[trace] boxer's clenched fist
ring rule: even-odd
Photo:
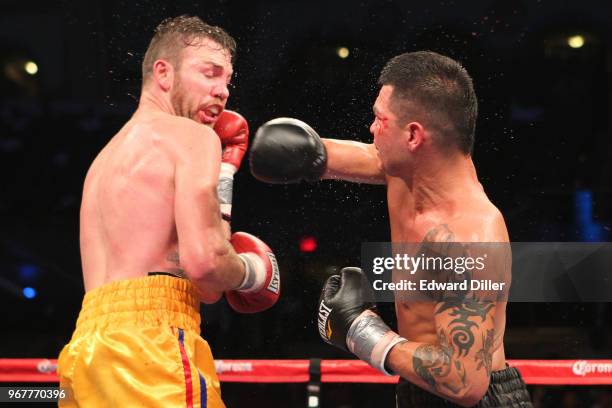
[[[242,283],[237,289],[226,292],[226,298],[231,307],[239,313],[256,313],[267,309],[273,306],[280,296],[280,276],[276,259],[270,248],[262,241],[254,236],[241,231],[233,234],[230,241],[233,247],[245,264],[245,276]]]
[[[266,123],[259,128],[254,138],[250,156],[250,167],[252,175],[258,180],[270,183],[295,183],[302,180],[311,181],[319,180],[326,171],[327,155],[326,149],[319,135],[308,125],[300,120],[289,118],[277,118]]]
[[[235,172],[239,168],[248,147],[248,141],[249,131],[248,124],[245,118],[236,112],[229,110],[223,110],[213,128],[220,138],[223,146],[222,162],[233,166]]]
[[[231,222],[231,216],[233,189],[233,178],[240,166],[248,147],[249,128],[246,119],[234,111],[224,110],[215,124],[214,129],[222,142],[223,150],[219,181],[217,189],[220,203],[221,212],[224,220]]]
[[[366,276],[360,268],[352,267],[342,268],[341,275],[331,276],[325,283],[319,300],[318,317],[319,334],[326,342],[342,349],[354,353],[357,357],[386,374],[385,364],[386,356],[393,346],[406,340],[391,330],[375,312],[374,293]]]

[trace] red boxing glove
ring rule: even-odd
[[[247,121],[240,114],[225,109],[220,115],[214,127],[215,132],[217,133],[222,143],[224,149],[222,157],[218,187],[218,195],[220,202],[220,207],[223,219],[230,222],[231,218],[233,187],[233,181],[234,175],[239,168],[246,152],[248,145],[248,137],[249,133]]]
[[[234,310],[240,313],[256,313],[272,307],[277,301],[280,295],[280,276],[276,259],[270,248],[262,241],[256,237],[244,232],[238,232],[233,234],[230,241],[233,247],[245,264],[245,276],[242,283],[237,289],[226,292],[226,300]]]
[[[222,163],[226,163],[230,164],[235,168],[234,172],[238,170],[248,147],[248,137],[249,133],[248,124],[245,118],[236,112],[228,110],[223,110],[214,126],[214,130],[218,135],[224,147],[222,159]]]

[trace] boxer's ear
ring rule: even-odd
[[[171,87],[173,83],[174,71],[174,67],[167,60],[159,59],[154,62],[153,67],[153,77],[155,81],[162,89],[162,90],[167,92]]]
[[[403,131],[405,134],[405,140],[410,151],[414,151],[422,145],[424,141],[425,136],[425,132],[424,128],[421,123],[417,122],[408,122],[404,127]]]

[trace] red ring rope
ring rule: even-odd
[[[612,360],[509,360],[508,363],[519,370],[527,384],[560,385],[612,385]],[[216,367],[221,381],[230,382],[280,383],[301,383],[309,381],[309,360],[216,360]],[[385,376],[361,361],[357,360],[321,360],[321,382],[395,383],[399,378]],[[56,371],[57,360],[45,359],[0,359],[0,382],[58,382]]]

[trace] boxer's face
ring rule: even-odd
[[[398,125],[398,120],[397,116],[391,109],[391,97],[393,89],[390,85],[384,85],[381,89],[377,98],[373,106],[374,116],[374,120],[370,127],[370,131],[374,137],[374,141],[381,163],[383,170],[390,175],[395,175],[400,171],[407,159],[408,152],[402,148],[402,130]]]
[[[176,113],[180,116],[186,117],[212,127],[223,110],[229,96],[229,91],[228,87],[233,73],[230,53],[212,40],[208,39],[198,40],[194,45],[186,46],[179,56],[181,62],[175,73],[173,87],[171,93],[171,102]]]

